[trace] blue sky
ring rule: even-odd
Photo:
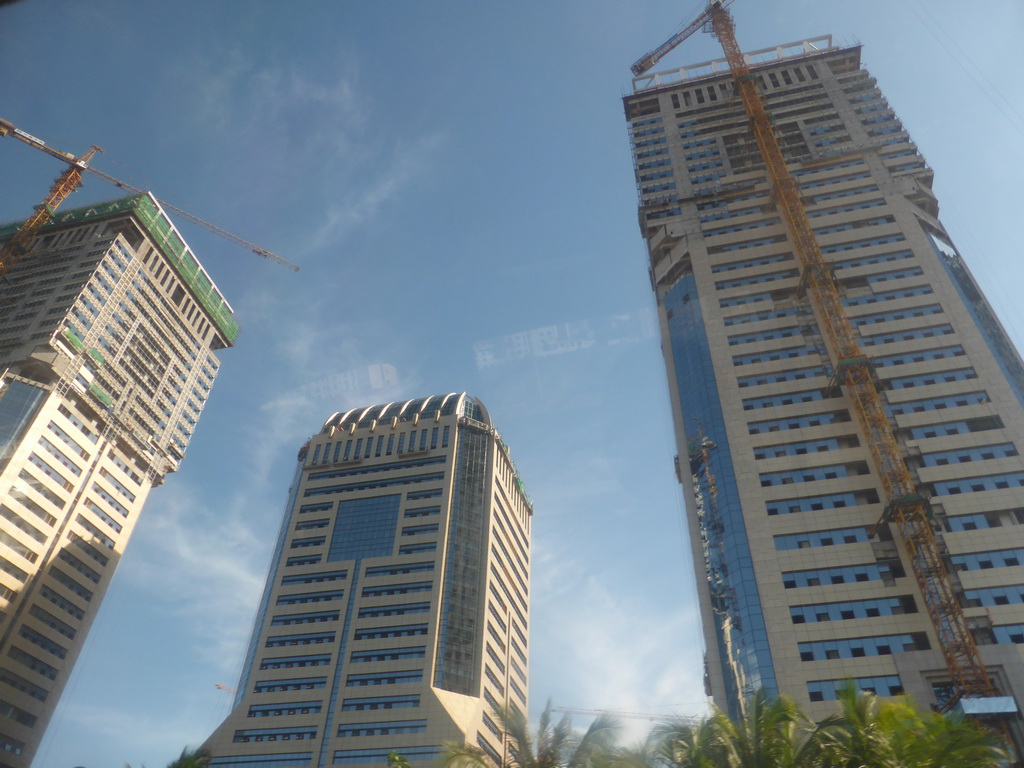
[[[675,451],[620,97],[630,89],[629,65],[702,7],[693,0],[521,0],[515,3],[180,0],[175,3],[25,0],[0,10],[0,116],[68,152],[104,147],[94,166],[214,222],[303,266],[296,275],[179,221],[181,230],[236,310],[243,331],[236,348],[222,353],[222,371],[181,470],[153,493],[36,762],[41,767],[159,765],[206,737],[227,712],[231,697],[214,685],[235,683],[298,447],[335,410],[452,390],[481,396],[510,447],[535,504],[531,692],[534,709],[551,697],[556,705],[670,713],[702,711],[701,646],[685,543],[682,499],[671,468]],[[865,61],[933,168],[944,221],[1011,333],[1021,337],[1020,180],[1024,175],[1023,6],[1016,0],[991,0],[984,11],[958,0],[738,0],[733,4],[741,46],[749,50],[830,33],[842,44],[863,43]],[[10,139],[0,143],[0,222],[25,217],[61,170],[54,161]],[[716,42],[699,34],[663,61],[662,69],[721,57]],[[91,178],[69,205],[114,197],[117,190]],[[550,337],[568,342],[554,355]]]

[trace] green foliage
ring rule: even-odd
[[[831,739],[829,768],[987,768],[1001,764],[1007,756],[997,734],[958,714],[945,715],[933,712],[922,712],[906,700],[883,701],[873,694],[857,692],[851,685],[839,693],[842,712],[830,734]]]
[[[881,700],[872,693],[860,693],[850,685],[840,695],[841,712],[817,724],[810,721],[788,697],[769,698],[759,691],[748,703],[744,719],[735,723],[718,710],[701,723],[668,723],[658,727],[652,735],[662,767],[669,768],[995,768],[1007,758],[997,735],[960,716],[920,711],[906,700]]]
[[[770,698],[760,691],[747,704],[747,713],[741,721],[735,723],[719,710],[700,723],[670,723],[657,728],[651,736],[659,742],[659,753],[667,764],[681,768],[806,768],[821,765],[831,721],[815,726],[788,697]]]
[[[531,733],[526,716],[514,707],[494,713],[503,730],[504,762],[497,768],[996,768],[1007,760],[998,735],[961,716],[919,711],[908,699],[884,700],[870,693],[859,693],[852,685],[840,692],[840,712],[814,724],[788,696],[770,697],[760,692],[747,701],[744,718],[735,722],[718,710],[702,721],[682,720],[657,724],[646,743],[628,748],[615,743],[618,726],[609,716],[598,717],[582,736],[573,732],[567,716],[554,723],[550,703],[541,716],[535,733]],[[448,742],[440,768],[494,768],[494,762],[479,747]],[[388,768],[409,768],[396,755]]]
[[[168,763],[167,768],[209,768],[211,756],[208,751],[200,748],[195,748],[185,747],[179,757]],[[130,764],[126,764],[123,768],[131,768]]]
[[[200,748],[194,749],[189,747],[185,747],[180,756],[167,765],[167,768],[208,768],[211,756],[209,752]]]
[[[572,730],[568,714],[553,724],[550,701],[540,718],[536,734],[531,734],[526,715],[515,707],[507,707],[494,713],[504,732],[505,759],[501,768],[605,768],[604,758],[612,751],[619,726],[613,718],[606,716],[597,717],[584,734],[578,735]],[[449,742],[444,745],[442,768],[493,768],[493,762],[481,748],[472,745]]]

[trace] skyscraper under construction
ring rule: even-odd
[[[1024,440],[1024,366],[941,223],[930,169],[860,60],[860,46],[842,47],[823,37],[640,77],[624,100],[640,198],[639,223],[649,249],[651,285],[656,293],[679,453],[677,471],[684,489],[707,648],[707,684],[718,705],[736,714],[755,689],[791,695],[815,717],[825,716],[845,680],[883,696],[911,693],[921,704],[943,705],[961,693],[956,653],[979,659],[992,687],[987,706],[964,697],[961,706],[989,707],[1017,722],[1011,698],[1024,693],[1024,462],[1015,443]],[[851,366],[868,373],[883,422],[875,433],[865,427],[865,407],[847,385]],[[752,84],[785,164],[781,172],[768,162],[746,84]],[[794,241],[788,204],[796,200],[824,262],[818,267]],[[895,519],[906,509],[922,509],[919,543]],[[845,324],[859,359],[841,359],[834,327]],[[890,473],[906,475],[915,492],[893,498]],[[962,626],[964,638],[951,642],[947,629]],[[820,299],[824,282],[836,301]],[[734,79],[737,60],[750,70]]]
[[[0,768],[28,768],[151,488],[179,467],[220,366],[214,351],[231,346],[239,333],[230,307],[153,197],[141,195],[56,214],[0,281]],[[18,224],[0,227],[0,244],[11,238]]]

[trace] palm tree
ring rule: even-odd
[[[838,692],[842,711],[829,733],[828,768],[991,768],[1006,760],[1007,755],[999,735],[956,713],[946,714],[919,711],[909,700],[881,701],[874,693],[857,691],[851,684]]]
[[[652,764],[660,763],[679,768],[718,768],[723,758],[720,739],[719,721],[712,717],[696,722],[685,720],[669,721],[656,725],[652,731],[649,740],[653,746],[656,759]]]
[[[207,750],[200,748],[185,747],[182,751],[181,755],[170,762],[166,768],[209,768],[211,756]],[[125,764],[124,768],[132,768],[131,764]],[[142,768],[146,768],[143,764]]]
[[[735,723],[717,709],[708,719],[696,724],[682,722],[666,724],[655,730],[653,737],[660,740],[660,756],[676,768],[813,768],[820,764],[829,731],[834,725],[832,718],[815,726],[791,699],[785,696],[771,697],[759,690],[747,703],[744,717]]]
[[[504,753],[501,768],[599,768],[601,757],[611,747],[619,727],[615,719],[605,715],[597,717],[583,735],[579,736],[573,732],[568,714],[556,723],[552,722],[551,706],[549,702],[540,718],[536,734],[531,734],[526,714],[514,706],[507,706],[494,713],[500,722],[504,737]],[[444,745],[442,768],[492,768],[493,762],[484,750],[474,745],[449,742]]]
[[[180,756],[167,765],[167,768],[208,768],[211,756],[207,750],[200,748],[193,749],[189,747],[185,747]]]

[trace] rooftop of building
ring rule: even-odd
[[[354,425],[358,427],[370,426],[373,422],[388,423],[394,419],[400,422],[413,420],[417,415],[420,419],[433,418],[438,412],[442,416],[455,414],[463,397],[475,414],[474,418],[490,426],[490,420],[485,408],[478,400],[465,394],[450,393],[443,395],[438,395],[351,409],[345,412],[335,412],[324,422],[323,431],[331,428],[342,429]]]
[[[335,434],[330,430],[370,427],[374,425],[407,422],[457,414],[493,434],[512,466],[518,487],[526,502],[529,513],[533,514],[532,501],[528,495],[517,468],[511,457],[509,448],[493,425],[487,410],[480,400],[465,393],[450,393],[351,409],[344,412],[335,412],[324,423],[321,433]],[[299,454],[301,460],[309,444],[308,440]]]
[[[149,192],[55,213],[43,229],[44,233],[94,220],[98,220],[130,214],[164,255],[182,281],[186,284],[219,330],[232,345],[238,338],[239,327],[233,316],[234,311],[155,198]],[[0,242],[7,239],[24,223],[20,221],[0,225]]]
[[[744,58],[752,70],[776,64],[786,60],[832,53],[846,50],[859,52],[860,46],[843,46],[835,45],[831,35],[822,35],[804,40],[773,46],[744,53]],[[723,58],[687,65],[672,69],[646,73],[633,79],[633,94],[638,94],[669,86],[677,86],[683,83],[731,75],[727,59]]]

